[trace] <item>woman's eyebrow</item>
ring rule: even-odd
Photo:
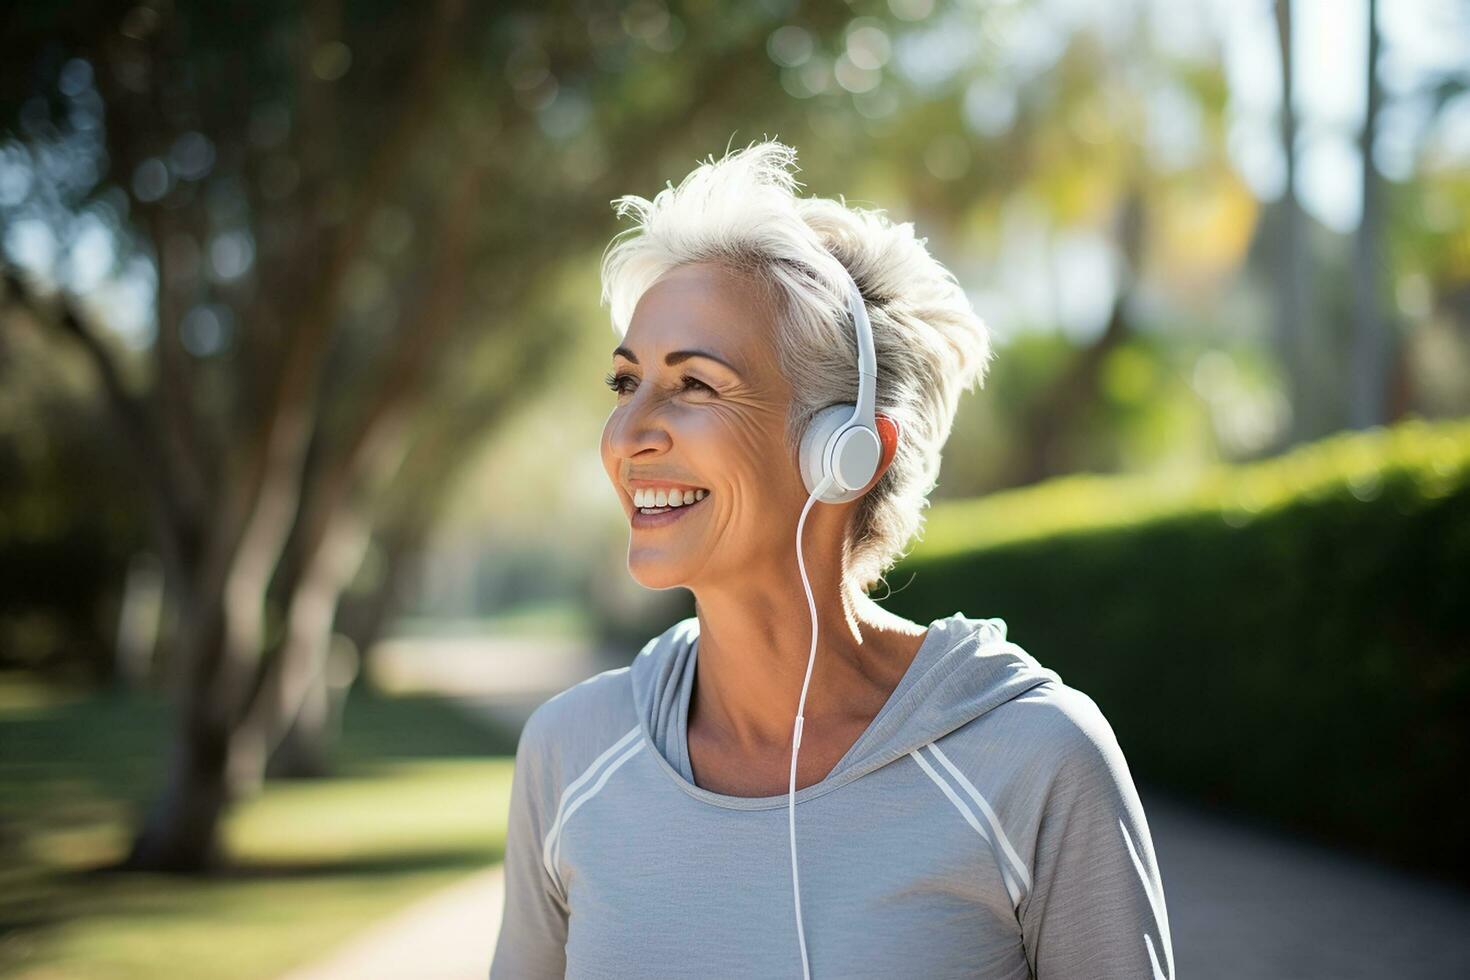
[[[741,372],[726,360],[710,352],[699,350],[681,350],[668,353],[665,358],[665,363],[670,366],[675,365],[692,357],[700,357],[715,361],[739,376]],[[614,357],[620,356],[635,364],[639,364],[638,358],[631,350],[624,346],[619,346],[613,352]]]

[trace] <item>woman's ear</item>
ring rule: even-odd
[[[882,413],[875,413],[875,419],[880,440],[882,451],[876,476],[881,477],[891,463],[896,453],[901,433],[899,425],[892,419]]]

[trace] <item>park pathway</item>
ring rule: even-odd
[[[485,980],[500,920],[504,897],[503,866],[496,864],[380,923],[325,958],[284,975],[283,980]]]
[[[1470,891],[1429,880],[1282,834],[1238,823],[1143,786],[1139,787],[1161,871],[1175,960],[1174,976],[1190,980],[1440,980],[1470,976]],[[467,980],[486,978],[503,907],[503,879],[496,865],[378,925],[325,959],[289,974],[285,980]],[[563,651],[556,654],[555,689],[539,695],[525,682],[502,698],[486,682],[457,684],[462,709],[499,726],[515,723],[545,697],[603,664],[589,656],[580,665]]]
[[[1470,978],[1470,891],[1442,884],[1274,832],[1243,826],[1143,788],[1141,792],[1161,872],[1178,976],[1188,980],[1398,980]]]

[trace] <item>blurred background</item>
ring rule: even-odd
[[[968,0],[574,0],[558,3],[13,2],[0,13],[0,973],[22,977],[483,976],[499,923],[498,873],[517,729],[536,703],[593,672],[627,663],[644,641],[693,611],[689,593],[642,590],[626,573],[627,524],[597,457],[613,336],[596,274],[620,193],[652,194],[704,158],[770,135],[797,146],[805,189],[912,220],[993,330],[997,352],[986,387],[963,400],[923,537],[874,598],[921,623],[955,612],[1006,619],[1011,638],[1095,699],[1114,726],[1145,801],[1166,890],[1177,970],[1190,977],[1470,976],[1470,845],[1454,798],[1470,747],[1470,4],[1461,0]]]

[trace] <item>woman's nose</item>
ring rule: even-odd
[[[671,442],[670,435],[655,406],[643,399],[636,392],[628,402],[614,410],[607,423],[609,450],[620,458],[631,458],[649,451],[662,452],[668,449]]]

